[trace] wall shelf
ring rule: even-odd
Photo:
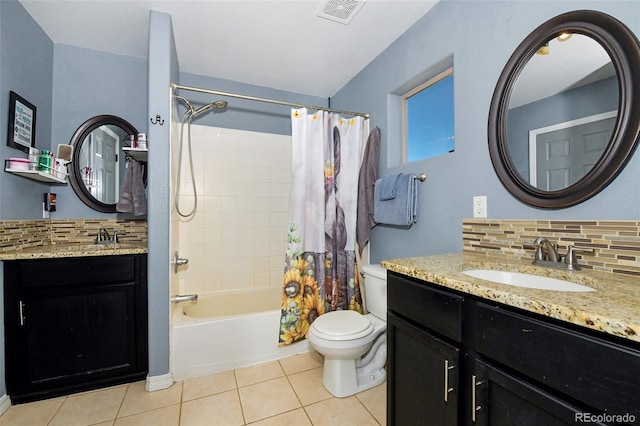
[[[122,150],[128,155],[139,161],[147,162],[148,158],[148,149],[144,148],[145,149],[137,148],[123,147]]]
[[[50,174],[50,173],[44,171],[30,170],[25,170],[11,169],[5,165],[5,172],[13,174],[27,178],[33,180],[46,183],[67,185],[66,178],[59,178]]]

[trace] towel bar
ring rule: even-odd
[[[420,180],[422,182],[426,181],[426,179],[427,177],[425,173],[421,173],[420,175],[414,176],[414,179]]]
[[[414,179],[418,180],[422,182],[426,181],[427,176],[426,175],[425,173],[421,173],[420,175],[414,176]],[[374,185],[375,185],[375,182],[371,184]]]

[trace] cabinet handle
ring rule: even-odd
[[[444,401],[448,403],[448,393],[454,390],[454,388],[449,388],[449,370],[451,370],[455,368],[455,366],[449,366],[449,361],[445,359],[444,364]]]
[[[481,406],[480,405],[476,405],[476,386],[481,385],[483,381],[476,381],[477,376],[476,375],[472,375],[472,389],[471,399],[472,411],[471,415],[472,419],[472,423],[476,421],[476,412],[480,410]]]
[[[20,320],[19,318],[20,324],[20,326],[24,326],[25,322],[24,311],[24,304],[20,299],[19,304],[19,314]]]

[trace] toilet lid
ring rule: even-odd
[[[338,310],[322,315],[316,319],[311,326],[315,334],[319,337],[328,340],[352,340],[367,336],[374,331],[374,326],[368,318],[358,312],[347,310]]]

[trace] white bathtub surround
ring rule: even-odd
[[[193,163],[198,199],[198,207],[195,216],[187,219],[179,218],[177,239],[180,257],[189,259],[189,264],[180,268],[178,294],[200,294],[259,287],[281,287],[290,193],[291,157],[291,136],[270,134],[204,126],[193,124],[191,128]],[[180,193],[180,205],[189,210],[193,203],[193,192],[187,159],[184,154]],[[279,302],[269,309],[280,307]]]
[[[307,341],[284,347],[278,347],[278,325],[280,318],[279,304],[281,296],[279,287],[266,287],[248,290],[200,295],[196,304],[191,302],[176,304],[174,311],[171,341],[171,363],[173,379],[178,381],[210,374],[312,351]]]

